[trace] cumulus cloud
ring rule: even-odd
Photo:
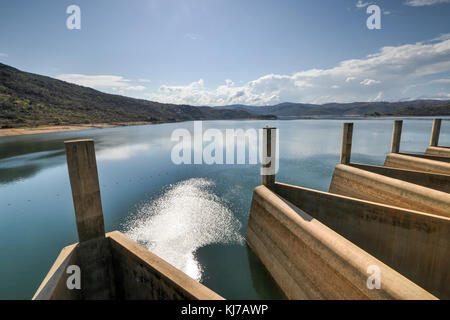
[[[411,6],[417,7],[422,6],[428,6],[438,4],[446,3],[450,3],[450,0],[406,0],[405,3],[406,5]]]
[[[98,89],[109,89],[116,92],[120,93],[124,93],[126,91],[142,91],[146,89],[144,86],[139,85],[135,86],[131,84],[131,81],[121,76],[111,75],[94,75],[72,74],[61,74],[56,77],[57,79],[71,83],[79,85],[93,88]]]
[[[446,94],[442,92],[442,85],[445,91],[450,92],[450,88],[443,74],[450,72],[450,40],[442,35],[440,40],[395,46],[384,46],[377,52],[360,59],[344,60],[334,67],[327,69],[310,69],[287,75],[277,74],[269,74],[242,85],[236,85],[232,80],[226,80],[224,84],[214,89],[207,88],[203,79],[191,83],[187,85],[173,86],[162,85],[157,92],[145,95],[147,98],[161,102],[198,105],[225,105],[234,104],[267,105],[288,101],[294,102],[317,103],[385,100],[390,101],[419,98],[424,95],[445,98]],[[427,86],[417,86],[412,89],[417,83],[424,82],[424,77],[428,79],[441,78],[439,82],[431,83]],[[402,97],[402,93],[409,94]]]

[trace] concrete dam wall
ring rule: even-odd
[[[97,299],[108,300],[114,299],[139,300],[214,300],[223,298],[174,267],[117,231],[106,234],[105,238],[90,240],[90,243],[80,243],[69,246],[63,249],[48,274],[35,294],[32,300],[93,300]],[[66,270],[69,265],[80,265],[82,280],[82,290],[69,290],[66,283],[68,276]],[[99,249],[94,255],[93,252],[94,248]]]
[[[251,211],[246,235],[248,243],[261,260],[288,298],[293,299],[434,299],[435,297],[327,226],[320,220],[302,210],[276,193],[264,186],[260,186],[255,189],[253,196]],[[383,277],[383,284],[380,290],[370,290],[367,286],[368,268],[374,265],[379,268]],[[306,202],[313,199],[309,196]],[[321,205],[315,200],[315,205]],[[314,210],[310,213],[315,214]]]
[[[333,193],[365,200],[392,205],[400,207],[429,213],[446,217],[450,217],[450,198],[448,193],[401,180],[389,177],[347,165],[340,164],[335,169],[329,191]]]
[[[386,158],[404,157],[413,168],[380,166],[351,163],[353,124],[344,123],[341,156],[341,164],[336,166],[329,193],[276,182],[268,183],[263,177],[263,186],[257,187],[254,191],[247,232],[247,242],[288,297],[294,299],[450,299],[450,210],[450,176],[445,169],[449,159],[428,155],[411,155],[399,154],[402,122],[395,120],[391,152]],[[368,269],[374,265],[381,269],[381,286],[377,291],[367,287]]]
[[[49,272],[34,295],[33,300],[98,300],[125,299],[136,300],[224,300],[221,296],[201,284],[119,232],[115,231],[105,235],[103,215],[93,140],[78,140],[65,142],[68,166],[74,204],[78,235],[80,242],[63,248]],[[67,282],[69,278],[68,267],[79,267],[81,277],[80,288],[69,288]]]

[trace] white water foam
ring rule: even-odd
[[[215,184],[209,180],[201,178],[194,178],[174,184],[158,200],[142,205],[137,215],[127,223],[125,234],[168,262],[198,281],[201,281],[203,270],[195,256],[195,251],[204,246],[215,243],[243,243],[243,238],[239,232],[241,224],[232,213],[210,189]]]

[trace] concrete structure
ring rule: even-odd
[[[408,182],[429,188],[430,188],[445,192],[450,193],[450,175],[440,174],[428,172],[400,169],[390,167],[371,165],[356,163],[350,163],[349,165],[356,168],[375,173],[388,177]]]
[[[436,119],[433,123],[432,137],[431,138],[430,145],[425,154],[407,153],[400,153],[400,146],[402,126],[403,120],[397,120],[394,122],[394,126],[392,138],[391,153],[387,155],[384,166],[394,168],[433,173],[450,175],[450,148],[442,147],[437,147],[441,123],[441,119]]]
[[[353,166],[345,165],[338,165],[335,169],[329,191],[331,193],[392,205],[403,208],[415,210],[446,217],[450,217],[450,194],[445,192],[429,188],[423,186],[371,172]]]
[[[69,173],[74,203],[78,234],[80,242],[64,248],[32,299],[49,299],[193,299],[223,299],[223,298],[158,257],[117,231],[112,232],[105,235],[100,193],[95,156],[94,144],[92,140],[80,140],[65,142]],[[81,272],[81,289],[69,289],[67,285],[68,278],[71,274],[67,273],[68,267],[73,265],[78,266]]]
[[[398,154],[392,153],[387,155],[384,166],[394,168],[410,170],[442,174],[450,175],[450,163],[443,161],[432,159],[423,158],[419,155],[403,154]]]
[[[417,229],[414,224],[410,226],[408,220],[396,227],[394,217],[389,217],[389,213],[395,209],[377,204],[308,189],[275,183],[275,191],[262,186],[257,187],[254,192],[246,236],[247,241],[288,298],[293,299],[435,299],[435,296],[423,289],[380,259],[361,248],[358,244],[371,248],[373,252],[382,255],[384,242],[391,239],[382,240],[387,229],[404,229],[403,233],[396,235],[399,240],[411,227]],[[435,277],[430,279],[426,274],[427,265],[410,249],[397,257],[394,253],[401,253],[405,247],[409,246],[408,239],[403,239],[397,247],[390,244],[385,249],[385,255],[415,272],[409,263],[420,262],[420,276],[430,288],[441,290],[438,283],[447,273],[440,273],[441,269],[432,271]],[[382,284],[379,290],[369,289],[367,285],[369,266],[377,266],[382,273]],[[440,262],[448,255],[440,252],[436,260]],[[331,224],[340,221],[341,230],[335,230],[336,225]],[[383,221],[381,230],[377,220]],[[445,230],[448,231],[449,223],[447,219]],[[447,259],[442,266],[449,267]],[[441,250],[447,254],[448,246]],[[295,204],[285,198],[296,200]],[[448,283],[448,278],[444,278],[444,283]]]
[[[277,129],[273,127],[264,127],[263,130],[263,141],[264,139],[263,148],[263,158],[261,171],[262,179],[262,184],[269,188],[272,188],[275,182],[275,169],[276,163],[275,158],[277,145],[276,147],[276,141]]]
[[[391,153],[399,153],[401,139],[401,135],[403,122],[402,120],[395,120],[394,122],[394,126],[393,131],[391,149]]]
[[[442,119],[434,119],[433,124],[431,136],[430,141],[430,146],[437,147],[438,145],[440,132],[441,124]]]
[[[351,154],[352,139],[353,131],[353,123],[344,123],[343,128],[342,140],[341,149],[340,163],[343,164],[347,164],[350,162]]]
[[[351,163],[352,124],[345,123],[343,131],[341,162],[336,168],[329,193],[275,182],[271,189],[259,185],[254,191],[246,238],[248,243],[288,297],[292,299],[429,299],[435,298],[450,299],[450,218],[449,175]],[[368,268],[374,265],[378,267],[382,275],[382,284],[380,290],[370,290],[366,284]],[[394,126],[392,150],[396,156],[399,151],[402,122],[398,121]]]
[[[342,195],[375,202],[398,206],[403,208],[416,210],[438,215],[450,217],[450,195],[447,193],[450,188],[450,175],[422,172],[359,164],[353,164],[349,162],[346,164],[341,164],[336,167],[333,176],[330,186],[329,192]],[[397,120],[394,124],[393,137],[391,149],[393,151],[398,152],[400,148],[402,121]],[[407,157],[414,164],[419,164],[423,161],[435,163],[441,166],[441,162],[407,156],[396,153],[391,153],[387,159]],[[344,137],[343,144],[351,145],[352,135],[347,134],[345,129],[349,124],[344,124]],[[351,154],[346,154],[345,158],[350,158]],[[345,157],[341,155],[341,159]]]
[[[450,157],[450,147],[438,146],[440,131],[442,119],[434,119],[433,124],[430,142],[430,146],[427,148],[426,153],[428,155],[443,157]]]

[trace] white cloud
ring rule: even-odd
[[[360,82],[361,85],[370,86],[375,84],[379,84],[381,82],[376,80],[370,79],[366,79]]]
[[[8,54],[0,52],[0,58],[8,57]]]
[[[380,101],[382,100],[384,95],[383,96],[383,92],[379,92],[375,98],[371,99],[368,100],[371,102]]]
[[[152,81],[149,79],[142,78],[137,80],[139,81],[137,82],[145,83],[149,83]]]
[[[420,6],[428,6],[438,4],[446,3],[450,3],[450,0],[406,0],[405,3],[406,5],[411,6],[417,7]]]
[[[97,160],[119,160],[128,159],[133,157],[137,154],[141,152],[149,150],[149,145],[143,144],[137,144],[133,145],[130,145],[111,148],[100,150],[97,154]]]
[[[146,89],[144,86],[139,85],[135,86],[130,83],[131,81],[121,76],[111,75],[94,75],[72,74],[61,74],[56,77],[57,79],[71,83],[79,85],[93,88],[98,89],[108,89],[122,94],[126,91],[142,91]]]
[[[450,33],[445,33],[447,34],[442,34],[439,36],[429,41],[431,42],[442,41],[449,40],[450,38]]]
[[[203,79],[186,85],[172,86],[162,85],[157,92],[145,95],[149,99],[162,102],[198,105],[222,105],[235,104],[268,105],[287,101],[311,103],[344,102],[378,100],[382,98],[386,101],[392,101],[418,98],[424,95],[436,95],[442,92],[442,83],[432,83],[427,86],[416,86],[412,91],[414,85],[424,80],[424,76],[437,78],[441,74],[450,72],[450,39],[430,43],[422,42],[418,43],[383,47],[377,52],[360,59],[344,60],[334,67],[327,69],[311,69],[297,72],[289,75],[275,74],[270,74],[241,85],[236,85],[230,80],[214,89],[207,88]],[[408,91],[408,97],[401,96]],[[332,95],[328,91],[333,88]]]
[[[431,83],[437,83],[446,84],[450,84],[450,79],[434,79],[436,80],[432,80]]]
[[[139,85],[137,86],[129,86],[125,88],[125,90],[136,91],[142,91],[146,89],[146,87]]]
[[[197,40],[201,39],[201,36],[199,34],[193,33],[187,33],[189,34],[185,34],[185,38],[192,40]]]
[[[363,8],[369,5],[371,3],[369,2],[364,2],[360,0],[358,0],[356,4],[356,7],[359,8]]]

